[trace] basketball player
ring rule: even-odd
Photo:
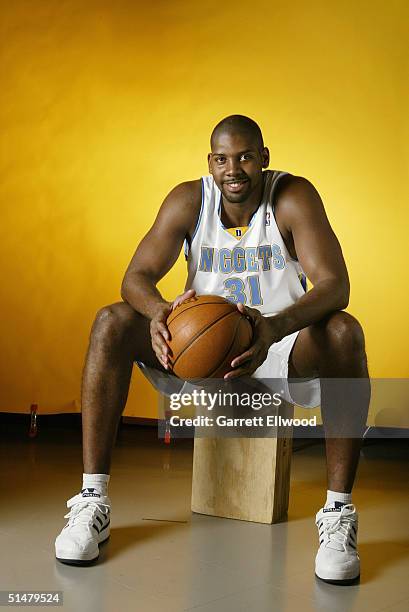
[[[91,332],[82,385],[83,460],[84,468],[82,491],[67,501],[68,522],[56,540],[56,558],[64,563],[85,564],[97,559],[100,543],[109,537],[111,503],[108,496],[111,456],[120,416],[126,403],[133,364],[137,362],[149,379],[160,387],[159,380],[180,381],[169,374],[169,352],[166,319],[173,306],[197,293],[218,294],[236,303],[239,310],[250,318],[255,330],[253,344],[245,353],[233,359],[227,379],[247,375],[262,378],[283,378],[286,382],[286,399],[308,407],[320,405],[325,429],[328,489],[326,499],[316,518],[319,534],[319,545],[315,566],[316,576],[327,581],[349,583],[360,575],[360,564],[357,548],[358,515],[350,497],[362,444],[360,437],[339,437],[333,435],[355,418],[363,432],[368,410],[369,386],[363,331],[357,320],[344,311],[349,301],[349,280],[340,245],[327,219],[321,199],[313,185],[305,178],[269,169],[269,151],[264,145],[260,129],[254,121],[241,115],[233,115],[222,120],[213,130],[208,158],[209,175],[176,186],[164,200],[153,226],[138,246],[124,277],[121,294],[123,301],[102,308],[97,314]],[[156,285],[175,263],[184,243],[189,272],[185,292],[172,303],[163,299]],[[364,380],[363,392],[353,396],[346,391],[335,398],[325,391],[326,379]],[[288,379],[307,379],[297,397]],[[306,276],[314,286],[306,291]]]

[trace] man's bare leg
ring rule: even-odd
[[[353,584],[360,576],[360,561],[357,549],[358,514],[352,502],[351,494],[359,459],[359,454],[369,406],[370,392],[363,333],[359,323],[345,312],[338,312],[300,332],[291,355],[289,366],[289,377],[307,377],[318,374],[321,382],[321,409],[326,441],[328,491],[325,506],[318,511],[315,520],[319,535],[319,545],[315,560],[315,575],[323,581],[340,584]]]
[[[80,493],[68,500],[67,505],[70,510],[68,523],[57,537],[55,543],[56,558],[63,563],[78,565],[87,565],[95,561],[99,555],[99,545],[108,539],[110,534],[110,518],[111,502],[107,492],[112,451],[115,441],[120,416],[125,406],[128,394],[133,364],[136,359],[165,372],[157,359],[151,345],[150,322],[132,309],[128,304],[122,302],[110,305],[99,311],[92,327],[83,375],[82,390],[83,454],[84,465],[83,488]]]
[[[289,378],[317,376],[321,377],[321,410],[326,439],[328,490],[351,493],[357,469],[362,439],[359,433],[363,434],[369,408],[370,390],[363,332],[360,325],[353,317],[344,312],[336,312],[320,322],[301,331],[294,346],[289,365]],[[340,381],[339,386],[341,393],[333,393],[337,378],[342,379],[358,379],[348,385],[346,381]],[[343,431],[351,432],[353,423],[354,437],[342,436]],[[340,437],[335,437],[338,431]]]
[[[98,312],[92,327],[83,373],[82,386],[83,465],[84,463],[84,473],[98,473],[109,474],[113,447],[115,442],[120,417],[125,407],[128,395],[133,365],[136,359],[159,369],[165,371],[157,359],[151,345],[149,321],[124,302],[119,302],[103,308]]]

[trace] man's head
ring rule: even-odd
[[[226,199],[233,203],[245,202],[259,185],[262,179],[262,169],[268,167],[269,161],[269,151],[264,145],[261,131],[258,125],[251,119],[242,115],[232,115],[225,118],[216,125],[211,136],[211,151],[208,155],[209,172],[213,175],[215,182]]]

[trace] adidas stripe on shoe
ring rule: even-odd
[[[71,511],[63,517],[70,519],[55,540],[55,551],[57,560],[63,563],[77,565],[86,565],[96,560],[99,555],[99,544],[107,540],[110,534],[110,514],[111,502],[109,497],[100,494],[96,488],[87,488],[67,501],[67,507]]]

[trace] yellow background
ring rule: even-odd
[[[1,299],[3,319],[1,342],[1,410],[26,411],[32,402],[39,402],[41,411],[78,410],[81,371],[92,319],[99,307],[119,300],[120,282],[135,247],[152,224],[162,199],[175,184],[207,174],[206,159],[210,130],[223,116],[233,113],[247,114],[259,122],[271,152],[271,167],[309,177],[322,195],[330,220],[341,242],[350,272],[352,288],[350,310],[365,328],[371,376],[408,377],[407,283],[408,187],[407,69],[408,13],[406,1],[279,1],[173,2],[16,0],[3,6],[1,28],[3,90],[1,100],[2,150]],[[156,394],[137,371],[125,415],[156,417]],[[183,289],[185,265],[183,257],[159,286],[169,300]]]

